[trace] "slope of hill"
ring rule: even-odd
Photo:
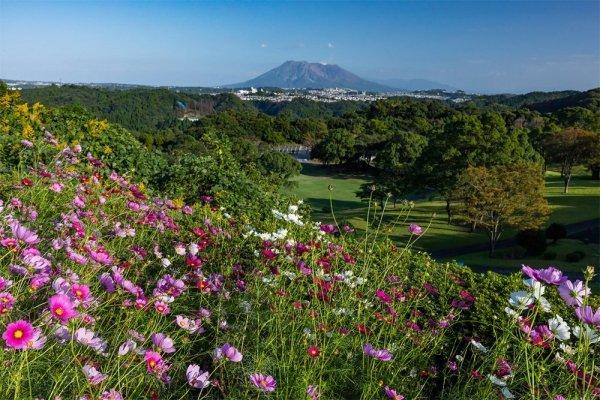
[[[352,73],[334,64],[311,63],[303,61],[287,61],[281,65],[253,79],[243,82],[224,86],[233,88],[246,87],[269,87],[292,88],[344,88],[363,91],[374,91],[378,92],[393,91],[394,89],[385,85],[363,79]]]
[[[594,109],[600,109],[600,87],[583,92],[575,92],[568,96],[549,99],[532,104],[527,105],[526,107],[540,112],[554,112],[563,108],[572,107],[580,107]]]
[[[138,132],[164,128],[176,124],[178,116],[191,115],[197,117],[230,109],[251,108],[233,94],[225,93],[214,95],[200,95],[185,93],[180,93],[164,88],[134,88],[127,90],[112,90],[104,88],[95,88],[87,86],[68,85],[58,86],[51,86],[22,90],[22,98],[28,102],[40,102],[49,106],[56,107],[78,105],[83,107],[96,117],[105,118],[109,121]]]

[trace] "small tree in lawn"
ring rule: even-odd
[[[569,186],[572,175],[572,170],[575,165],[586,163],[599,152],[598,134],[578,128],[567,128],[548,137],[545,142],[546,152],[549,161],[561,164],[561,176],[564,182],[564,194],[568,193]]]
[[[509,225],[520,230],[529,229],[537,229],[543,226],[549,213],[548,205],[544,195],[544,177],[538,164],[516,164],[490,167],[468,167],[460,178],[456,196],[460,201],[462,212],[470,222],[485,230],[489,239],[491,256],[495,250],[496,244],[505,228]]]

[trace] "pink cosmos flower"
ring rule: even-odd
[[[307,389],[306,393],[310,400],[319,400],[320,398],[320,394],[316,385],[309,385],[307,388]]]
[[[171,353],[175,352],[174,341],[163,333],[155,333],[151,335],[151,339],[154,345],[160,350],[166,353]]]
[[[387,304],[391,303],[392,299],[392,297],[385,292],[385,291],[381,289],[377,289],[375,294],[378,299]]]
[[[233,362],[241,362],[243,357],[242,353],[233,346],[228,343],[226,343],[219,348],[215,349],[213,353],[213,357],[218,360],[219,359],[225,358]]]
[[[148,372],[155,372],[155,371],[160,369],[164,362],[161,355],[159,353],[152,351],[146,351],[144,357],[146,364]]]
[[[90,299],[90,290],[88,286],[87,285],[79,284],[73,284],[70,289],[70,292],[73,297],[78,300],[82,302],[84,302]]]
[[[49,298],[48,302],[50,311],[53,317],[64,323],[68,322],[71,319],[77,315],[77,313],[69,297],[63,294],[56,294]]]
[[[38,235],[34,232],[28,229],[17,221],[13,221],[10,225],[14,238],[21,242],[25,243],[27,245],[32,245],[38,243],[39,241]]]
[[[368,343],[363,346],[363,351],[365,355],[375,358],[381,361],[390,361],[394,358],[392,354],[389,350],[385,349],[376,349],[370,344]]]
[[[266,392],[273,392],[276,388],[277,383],[273,377],[269,375],[264,375],[260,373],[255,373],[248,376],[252,384],[259,389]]]
[[[33,143],[31,141],[23,139],[23,140],[20,141],[20,142],[24,147],[29,148],[33,147]]]
[[[200,389],[204,389],[210,385],[209,375],[210,376],[209,372],[200,370],[199,365],[192,364],[188,366],[186,373],[187,380],[189,385],[195,388]]]
[[[92,365],[90,364],[85,364],[82,369],[84,374],[92,386],[93,385],[97,385],[103,381],[108,377],[107,375],[102,373]]]
[[[423,234],[423,228],[417,224],[411,223],[408,228],[409,232],[414,235],[419,236]]]
[[[110,389],[109,391],[106,391],[102,393],[99,399],[100,400],[123,400],[123,395],[122,397],[121,393],[114,389]]]
[[[78,195],[77,195],[72,202],[73,206],[77,207],[78,208],[85,208],[85,203],[82,197]]]
[[[578,307],[575,312],[579,320],[589,325],[594,325],[600,329],[600,307],[594,312],[591,306],[586,306],[584,307]]]
[[[558,287],[559,294],[566,304],[573,306],[583,306],[583,298],[587,296],[591,293],[589,288],[586,287],[584,282],[577,280],[574,283],[569,280],[567,280]]]
[[[388,399],[395,400],[404,400],[405,398],[403,395],[399,394],[398,394],[396,390],[392,389],[388,386],[385,386],[384,389],[384,393]]]
[[[35,330],[33,326],[28,322],[24,320],[18,320],[18,321],[8,324],[6,329],[2,336],[5,342],[8,347],[21,350],[26,349],[28,344],[34,337]]]
[[[50,190],[56,193],[59,193],[63,191],[64,185],[58,182],[55,182],[51,184],[49,188]]]
[[[545,269],[535,269],[525,265],[523,265],[522,268],[523,273],[528,276],[532,279],[536,281],[543,282],[554,285],[559,285],[566,281],[567,277],[562,275],[561,271],[553,267],[549,267]]]

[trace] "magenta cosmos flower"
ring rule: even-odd
[[[77,315],[77,313],[69,297],[63,294],[56,294],[49,298],[48,302],[50,311],[53,317],[59,320],[63,323],[67,322],[71,319]]]
[[[29,341],[33,339],[34,335],[34,327],[28,322],[24,320],[18,320],[18,321],[8,324],[6,329],[2,336],[7,346],[11,348],[18,349],[23,349],[27,348]]]
[[[417,224],[413,224],[415,223],[409,225],[408,229],[411,234],[419,236],[422,235],[423,231],[423,228]]]
[[[273,377],[269,375],[264,375],[260,373],[255,373],[248,376],[252,384],[259,389],[266,392],[273,392],[276,388],[277,383]]]
[[[213,355],[215,359],[220,359],[225,358],[233,362],[240,362],[243,357],[242,353],[229,343],[225,343],[223,346],[214,350]]]
[[[549,267],[545,269],[535,269],[525,265],[523,265],[522,268],[523,273],[528,276],[532,279],[536,281],[543,282],[554,285],[559,285],[566,281],[567,277],[562,275],[561,271],[553,267]]]
[[[581,280],[576,280],[574,283],[569,280],[567,280],[558,287],[558,290],[561,297],[565,302],[567,304],[571,306],[583,306],[583,298],[590,294],[590,291]]]
[[[144,357],[146,364],[148,372],[153,372],[161,368],[164,363],[162,359],[162,357],[159,353],[152,351],[146,351]]]
[[[392,353],[389,350],[385,349],[376,349],[370,344],[368,343],[363,346],[363,351],[365,355],[375,358],[381,361],[391,361],[393,357]]]
[[[594,325],[600,328],[600,307],[595,310],[595,313],[591,306],[587,306],[583,307],[578,307],[575,312],[579,320],[589,325]]]
[[[387,398],[393,400],[403,400],[406,398],[402,395],[397,393],[397,391],[387,386],[384,387],[384,392]]]

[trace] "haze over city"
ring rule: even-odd
[[[291,59],[336,64],[366,79],[384,82],[396,79],[428,79],[461,89],[477,92],[523,92],[535,90],[589,89],[600,85],[600,40],[597,29],[599,2],[507,2],[311,3],[123,2],[23,2],[1,1],[0,6],[0,77],[8,79],[39,80],[73,82],[110,82],[155,85],[214,86],[246,81]]]

